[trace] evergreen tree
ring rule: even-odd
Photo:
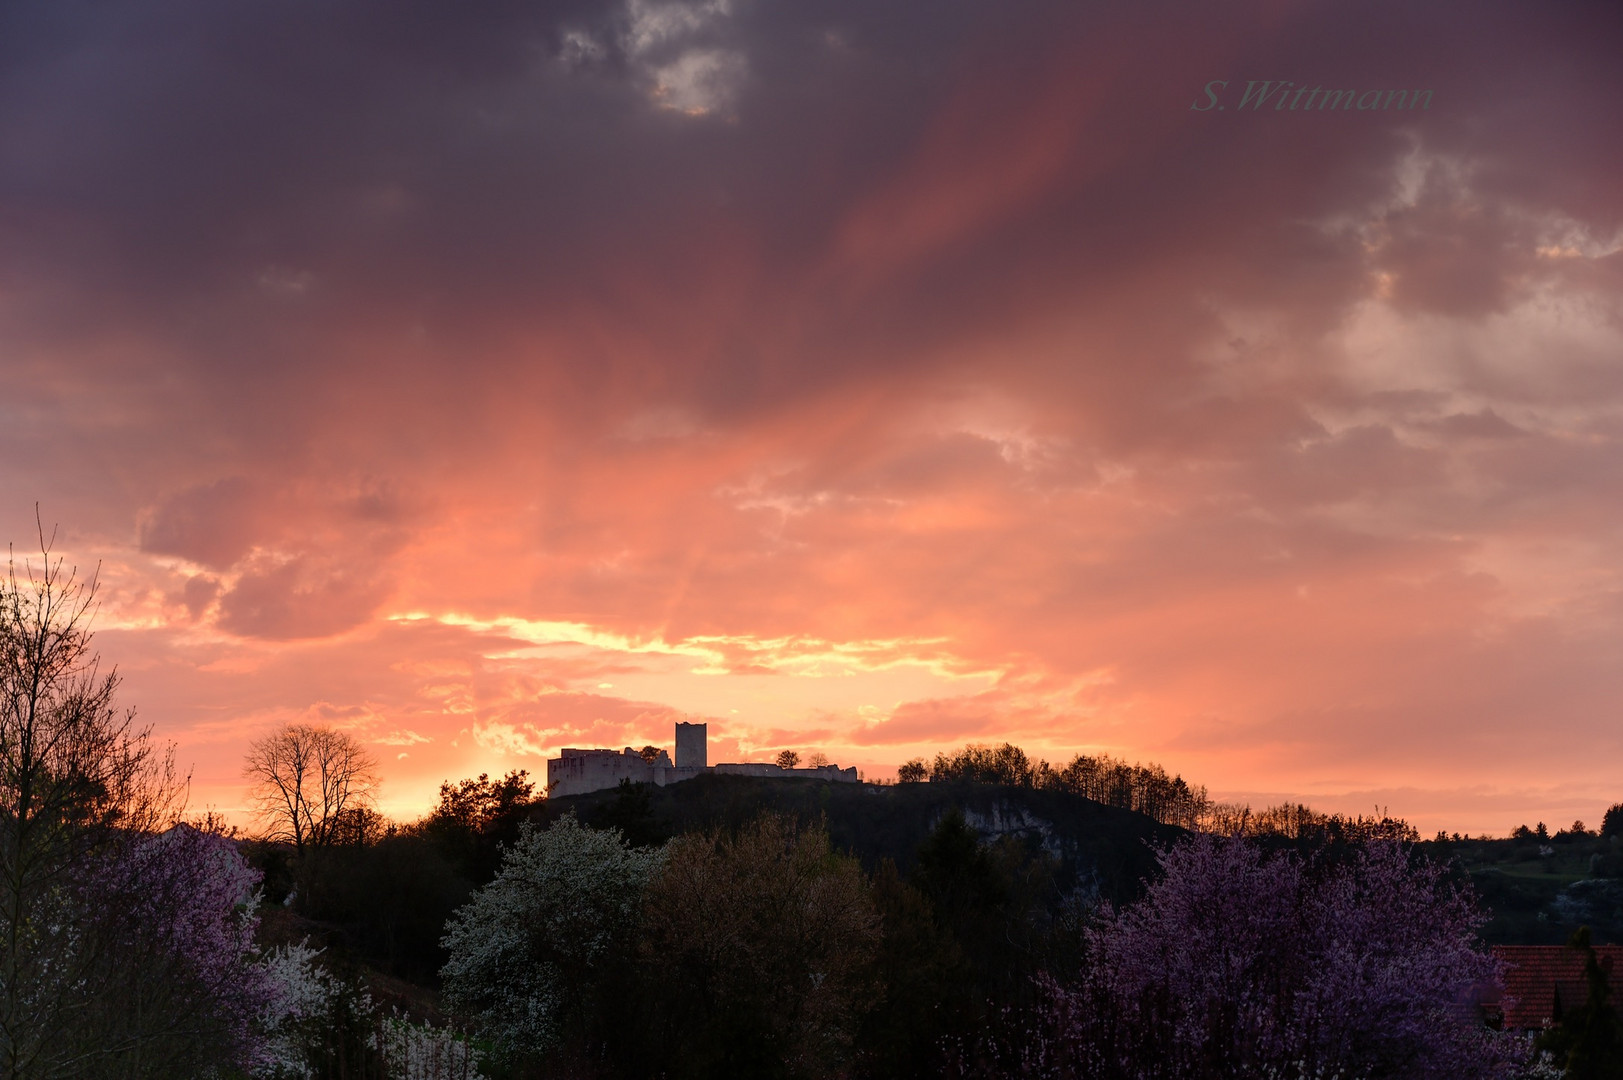
[[[1620,1080],[1623,1076],[1623,1023],[1610,999],[1611,994],[1609,975],[1602,967],[1591,942],[1589,927],[1579,927],[1569,942],[1569,946],[1584,953],[1587,995],[1582,1005],[1563,1012],[1555,1026],[1542,1033],[1537,1042],[1538,1049],[1550,1052],[1568,1080]]]

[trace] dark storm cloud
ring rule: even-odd
[[[1295,309],[1302,320],[1333,317],[1367,270],[1354,239],[1313,228],[1314,218],[1381,199],[1405,137],[1389,116],[1191,116],[1187,99],[1212,76],[1438,86],[1439,105],[1420,119],[1429,146],[1471,154],[1512,127],[1548,147],[1547,172],[1590,172],[1608,156],[1563,95],[1617,90],[1599,42],[1571,56],[1573,14],[1537,18],[1513,7],[1466,21],[1455,8],[1391,5],[1267,16],[1248,27],[1188,6],[1031,6],[1015,21],[995,9],[935,4],[926,20],[861,5],[641,5],[699,14],[641,61],[627,54],[637,6],[562,4],[162,4],[21,5],[10,9],[0,117],[5,277],[75,317],[59,334],[87,334],[83,322],[146,325],[224,399],[249,398],[256,437],[275,408],[292,438],[334,418],[293,388],[324,387],[347,365],[386,366],[421,394],[467,395],[466,381],[515,377],[497,343],[540,320],[576,330],[597,315],[648,341],[705,409],[722,411],[858,375],[881,354],[892,368],[923,363],[947,341],[997,330],[1037,309],[1090,311],[1107,326],[1118,289],[1161,290],[1162,319],[1198,333],[1200,313],[1184,300],[1193,289]],[[1388,258],[1405,300],[1442,311],[1491,308],[1505,293],[1492,216],[1423,204],[1393,224]],[[697,120],[651,107],[649,70],[660,59],[711,46],[735,49],[748,66],[733,103]],[[1616,216],[1616,201],[1494,157],[1483,174],[1527,201]],[[1170,357],[1143,356],[1135,380],[1077,365],[1047,375],[1136,411],[1137,385],[1189,377]],[[591,370],[646,369],[650,358],[613,351],[541,362],[570,372],[540,381],[555,393],[604,388]],[[381,339],[392,360],[344,352],[357,331]],[[1518,110],[1493,93],[1497,71],[1527,84]],[[437,370],[456,355],[456,390]]]

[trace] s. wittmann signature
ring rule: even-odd
[[[1231,80],[1212,80],[1205,85],[1203,98],[1197,98],[1189,108],[1196,112],[1226,111],[1229,103],[1238,95],[1237,111],[1262,111],[1267,105],[1274,111],[1397,111],[1430,110],[1432,102],[1433,90],[1366,90],[1325,88],[1321,85],[1310,86],[1286,80],[1248,80],[1243,91],[1230,91]]]

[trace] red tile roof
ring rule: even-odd
[[[1504,990],[1496,1000],[1490,993],[1482,1004],[1491,1021],[1497,1015],[1504,1029],[1537,1030],[1563,1013],[1583,1003],[1587,997],[1587,985],[1584,974],[1585,953],[1570,946],[1494,946],[1492,952],[1504,962]],[[1623,1002],[1623,946],[1604,945],[1594,947],[1602,968],[1609,974],[1614,1007]]]

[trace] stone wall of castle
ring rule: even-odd
[[[834,765],[807,768],[785,769],[771,763],[726,763],[707,768],[707,725],[678,723],[676,727],[676,762],[662,749],[651,759],[629,747],[619,751],[604,749],[563,749],[560,757],[547,761],[547,789],[549,796],[570,796],[617,787],[624,780],[661,786],[689,779],[706,772],[757,777],[799,778],[852,783],[859,782],[855,767],[842,768]]]
[[[547,761],[547,789],[550,796],[576,795],[618,786],[622,780],[661,785],[691,778],[705,770],[701,768],[681,768],[673,765],[668,754],[661,750],[656,760],[649,761],[630,748],[621,751],[571,748],[561,751],[562,756]]]

